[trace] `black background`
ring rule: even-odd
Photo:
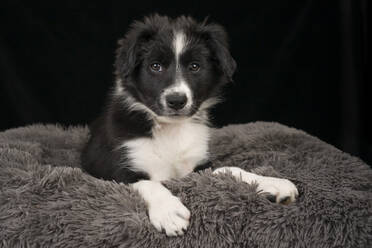
[[[210,20],[222,24],[230,34],[231,52],[239,65],[233,81],[225,90],[226,102],[215,109],[213,122],[217,126],[261,120],[278,122],[301,129],[326,141],[345,151],[358,156],[372,165],[372,123],[369,117],[372,105],[372,92],[370,68],[370,41],[368,30],[368,0],[314,1],[310,0],[298,1],[276,0],[235,2],[231,1],[85,1],[26,1],[14,0],[0,2],[0,82],[1,130],[33,123],[60,123],[64,125],[86,124],[98,115],[108,89],[113,83],[113,62],[117,39],[123,36],[132,21],[154,12],[174,16],[186,14],[201,20],[208,15]]]

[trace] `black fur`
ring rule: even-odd
[[[212,97],[216,97],[222,85],[232,80],[236,65],[228,50],[227,35],[223,28],[216,24],[198,23],[191,18],[184,16],[174,19],[163,16],[156,15],[146,18],[140,22],[134,22],[130,30],[124,38],[119,41],[119,47],[116,54],[115,71],[116,79],[118,84],[109,97],[104,113],[90,126],[91,137],[82,154],[82,160],[83,168],[95,177],[127,183],[133,183],[140,179],[148,179],[146,172],[136,173],[130,170],[130,162],[126,157],[126,150],[118,147],[126,141],[141,137],[151,137],[154,123],[154,117],[144,110],[130,108],[131,103],[136,102],[142,104],[159,116],[167,116],[171,117],[175,114],[166,110],[160,102],[159,97],[163,90],[174,83],[176,73],[175,58],[172,46],[174,31],[182,30],[187,38],[187,45],[185,51],[180,58],[180,66],[184,78],[187,82],[193,94],[193,106],[186,112],[180,112],[179,115],[195,119],[195,121],[205,121],[198,111],[201,104],[206,100]],[[165,68],[164,72],[160,74],[150,70],[150,64],[158,61]],[[200,66],[198,73],[188,70],[190,63],[196,61]],[[121,87],[125,90],[119,93],[117,87]]]

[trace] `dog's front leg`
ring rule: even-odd
[[[295,185],[290,181],[286,179],[271,177],[262,176],[252,173],[250,173],[240,168],[236,167],[222,167],[217,169],[212,172],[216,174],[221,173],[231,173],[235,177],[247,183],[257,183],[258,187],[257,189],[259,193],[264,193],[268,194],[268,199],[275,202],[280,203],[287,204],[295,201],[298,195],[298,191]]]
[[[142,180],[131,185],[133,189],[137,190],[144,200],[147,206],[150,221],[157,230],[160,231],[165,230],[167,236],[172,236],[183,235],[189,224],[190,215],[190,211],[183,205],[179,198],[175,196],[166,188],[159,182],[155,181],[146,180]]]

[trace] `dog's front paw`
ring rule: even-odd
[[[156,229],[160,232],[164,229],[167,236],[174,236],[183,235],[187,228],[189,224],[190,215],[190,211],[186,208],[178,198],[174,196],[170,196],[165,199],[160,200],[154,203],[149,206],[149,217],[150,221]]]
[[[270,201],[279,203],[284,204],[288,204],[295,201],[298,195],[298,191],[295,185],[290,181],[286,179],[271,177],[261,176],[253,173],[247,172],[240,168],[236,167],[222,167],[217,169],[213,172],[214,174],[227,173],[231,173],[234,177],[243,181],[247,183],[257,183],[258,187],[257,189],[259,194],[265,194]]]
[[[288,204],[293,202],[295,201],[297,196],[298,196],[298,191],[295,185],[290,181],[286,179],[277,178],[269,177],[259,177],[261,178],[257,180],[258,186],[258,192],[263,194],[267,194],[267,199],[268,199],[273,202],[284,204]]]

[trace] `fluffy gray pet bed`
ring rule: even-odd
[[[63,128],[51,125],[37,125],[9,130],[0,134],[0,247],[214,247],[372,247],[372,170],[360,160],[345,153],[301,131],[273,123],[258,122],[244,125],[234,125],[215,130],[211,146],[211,153],[214,166],[237,166],[266,175],[278,174],[293,181],[298,187],[300,194],[298,201],[289,205],[275,204],[256,194],[255,186],[234,180],[231,175],[212,176],[211,170],[191,174],[183,179],[170,181],[165,184],[175,195],[179,196],[192,213],[190,226],[185,236],[169,238],[154,229],[147,218],[145,206],[139,195],[125,185],[94,178],[80,170],[79,154],[83,144],[87,139],[88,132],[86,128]]]

